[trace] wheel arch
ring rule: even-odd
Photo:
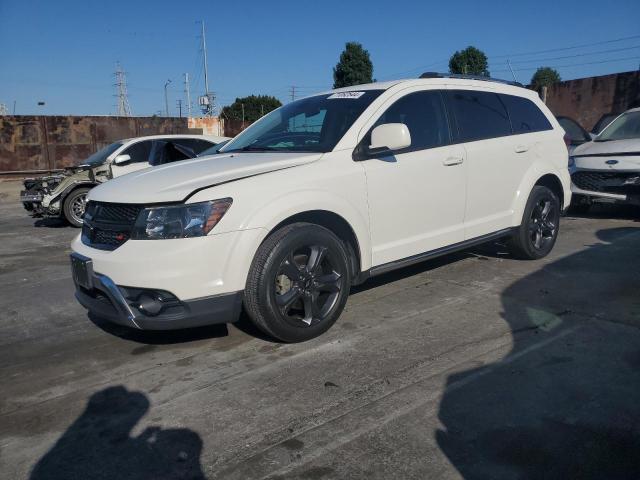
[[[557,175],[550,173],[548,173],[539,178],[535,183],[534,186],[543,186],[549,188],[558,198],[560,202],[561,209],[564,208],[564,189],[561,181]]]
[[[527,173],[520,184],[514,203],[513,209],[512,226],[520,226],[527,202],[532,190],[536,186],[545,186],[555,193],[559,199],[562,210],[567,206],[566,195],[567,190],[564,185],[560,175],[547,169],[540,168],[540,166],[535,165]]]
[[[316,210],[308,210],[297,213],[290,216],[281,221],[270,230],[263,241],[267,238],[274,232],[287,225],[300,222],[315,224],[328,229],[344,242],[348,249],[351,276],[354,280],[358,279],[362,270],[362,254],[360,242],[352,226],[347,220],[337,213],[328,210],[318,209]]]

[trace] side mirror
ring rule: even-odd
[[[131,159],[130,155],[126,154],[123,154],[119,155],[114,158],[114,163],[117,165],[123,164],[130,161]]]
[[[380,125],[374,128],[371,134],[371,144],[368,149],[372,151],[388,150],[391,151],[404,149],[411,145],[411,138],[409,130],[405,124],[399,123],[390,123]]]

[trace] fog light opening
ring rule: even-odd
[[[164,306],[160,298],[155,298],[147,294],[143,294],[138,298],[138,302],[137,308],[142,312],[147,315],[151,316],[155,316],[160,313]]]

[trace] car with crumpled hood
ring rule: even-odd
[[[611,201],[636,205],[640,205],[640,107],[627,111],[619,116],[602,131],[593,141],[585,143],[575,148],[569,161],[572,184],[573,207],[582,210],[587,210],[594,201]]]
[[[78,227],[82,226],[87,194],[92,188],[111,179],[149,167],[192,158],[229,139],[225,137],[198,135],[156,135],[120,140],[106,146],[77,165],[51,175],[35,178],[24,179],[24,189],[19,196],[25,209],[35,217],[47,217],[64,218],[73,226]]]

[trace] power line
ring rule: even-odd
[[[491,58],[510,58],[520,56],[534,55],[544,53],[548,53],[582,48],[592,46],[602,45],[640,38],[640,34],[616,39],[590,43],[558,48],[537,51],[516,53],[512,54],[492,55]]]
[[[639,58],[636,56],[632,57],[629,57],[614,59],[605,60],[599,61],[578,63],[561,65],[550,65],[549,67],[557,69],[560,68],[565,68],[577,66],[591,65],[617,62],[633,60],[637,60]],[[539,67],[524,67],[526,68],[514,69],[516,71],[521,71],[534,70]],[[493,70],[493,72],[509,72],[508,68],[507,70]]]
[[[511,63],[514,64],[531,63],[535,62],[537,63],[549,61],[565,59],[581,57],[593,55],[597,55],[607,53],[611,53],[615,52],[626,51],[640,48],[640,44],[635,46],[612,49],[603,50],[592,52],[587,52],[569,55],[556,57],[527,60],[512,61]]]
[[[583,44],[536,51],[515,53],[511,54],[489,55],[490,60],[505,58],[504,59],[516,57],[556,52],[614,43],[634,39],[640,38],[639,34],[630,36],[590,43]],[[421,71],[425,71],[435,66],[444,65],[448,65],[449,58],[431,62],[431,63],[380,77],[380,80],[400,78],[403,75]],[[542,58],[537,59],[533,59],[518,61],[511,63],[537,62],[548,61]],[[576,56],[584,56],[591,55],[588,53],[576,54]],[[495,70],[498,72],[510,72],[510,70]],[[594,51],[592,54],[600,54]],[[522,70],[529,70],[527,69],[519,69]]]

